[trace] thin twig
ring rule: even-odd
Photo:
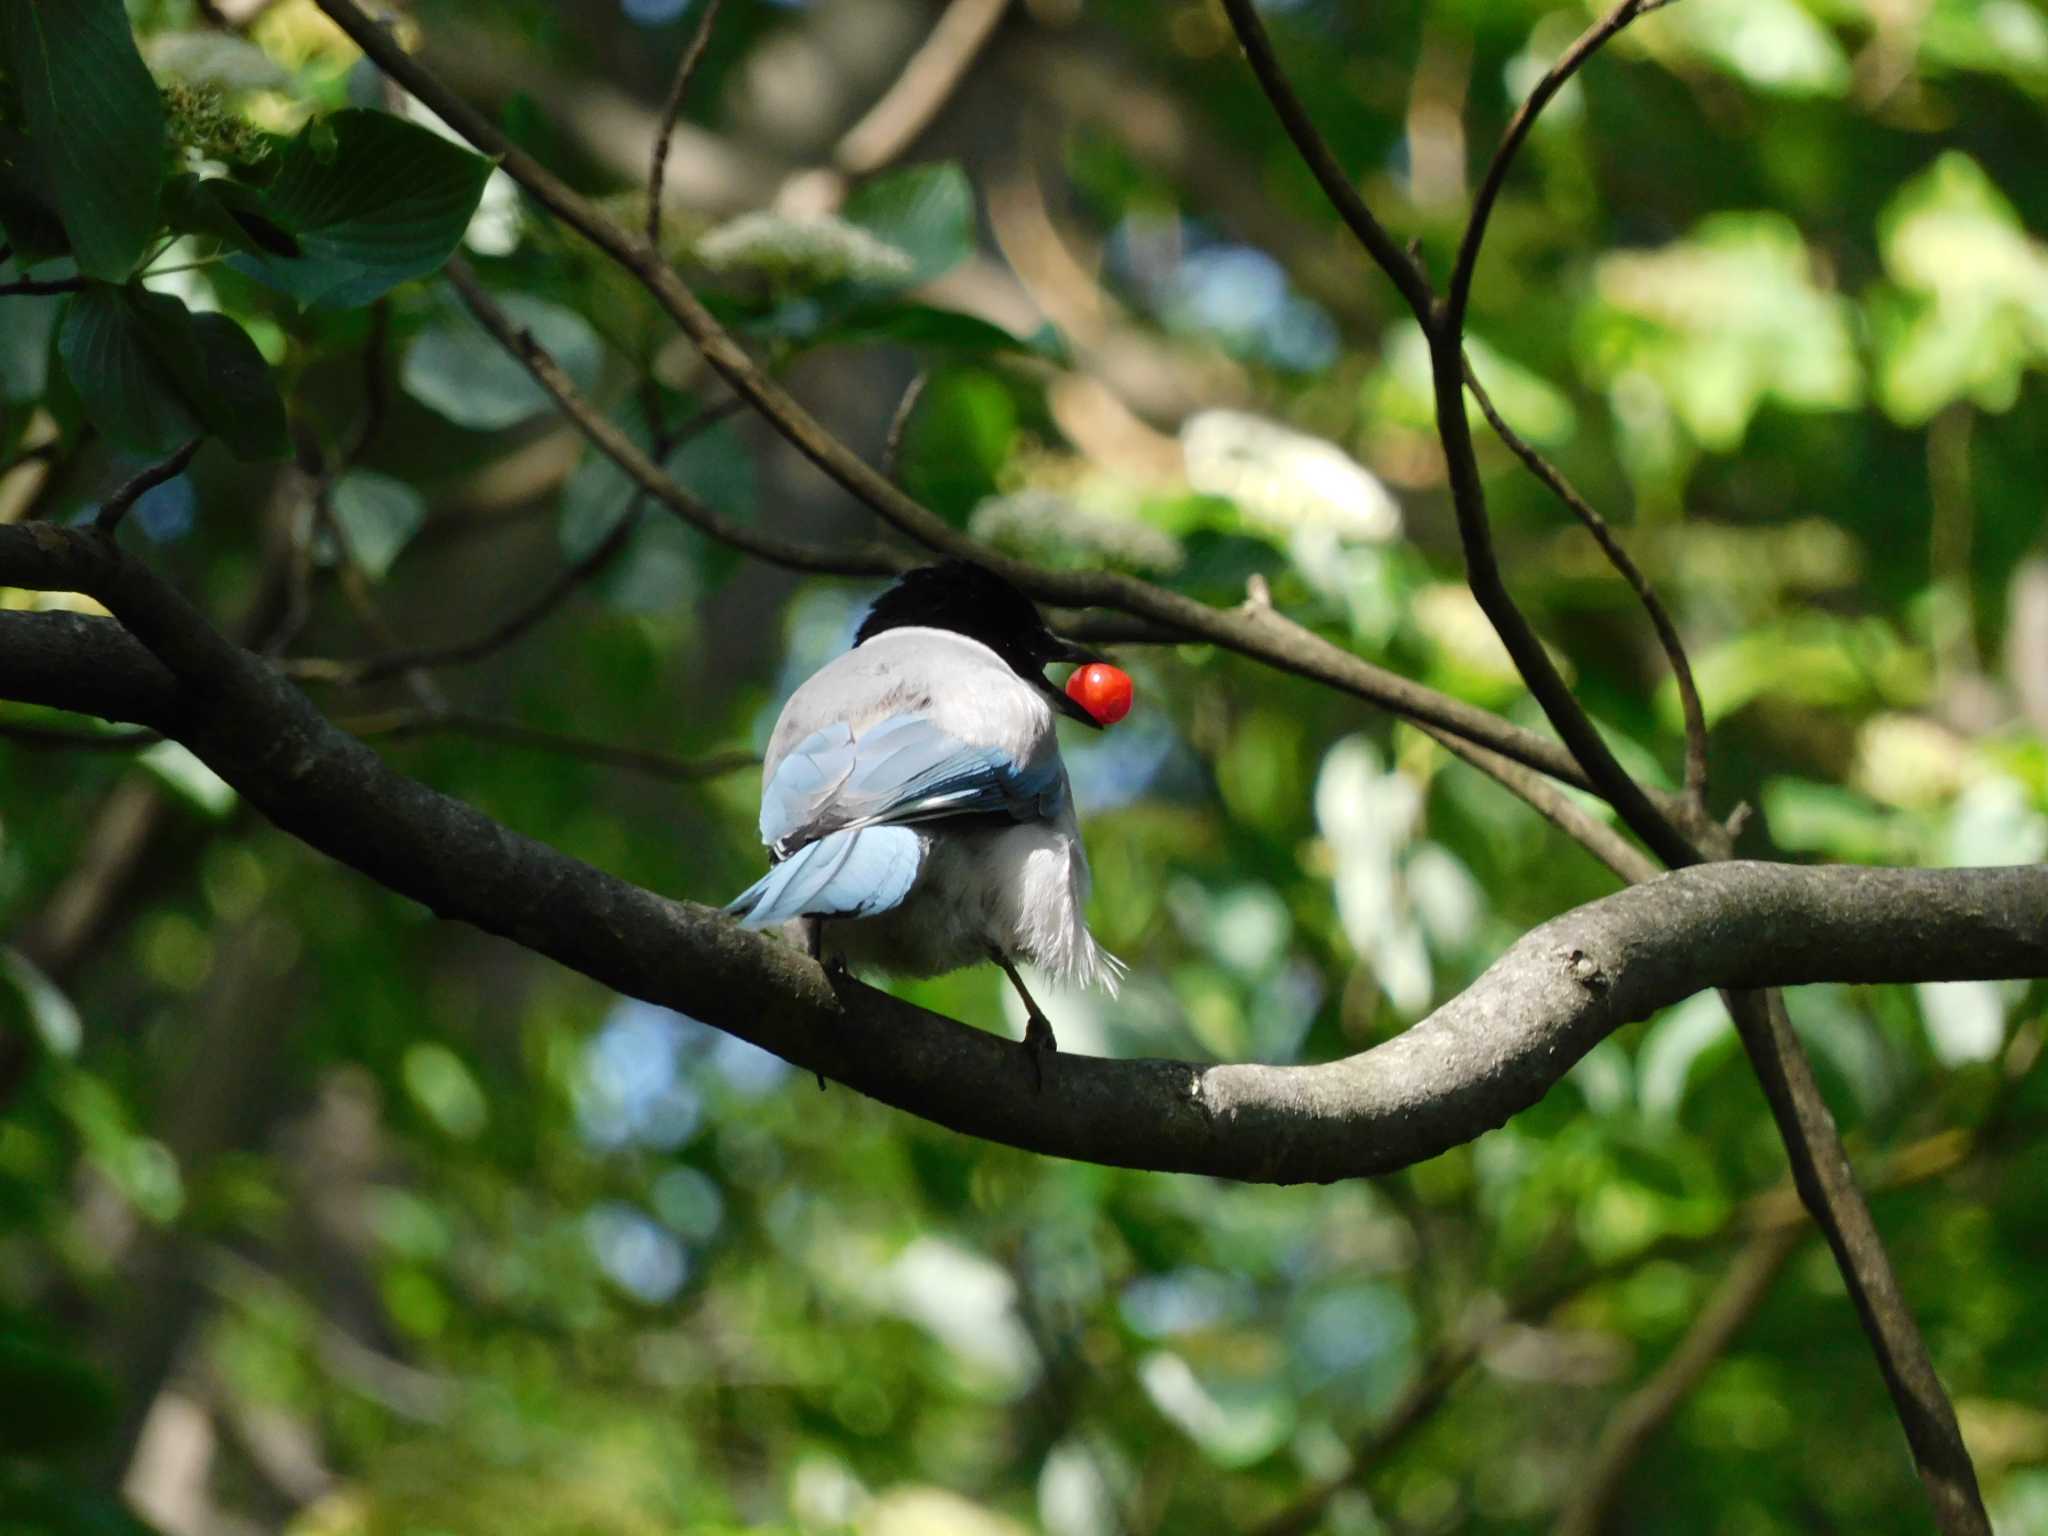
[[[461,641],[403,648],[360,659],[293,658],[280,662],[280,669],[296,680],[356,688],[386,679],[410,668],[468,664],[491,655],[520,639],[555,611],[569,595],[600,573],[625,548],[639,523],[644,492],[636,490],[634,502],[595,547],[558,573],[532,599],[480,635]],[[741,408],[739,400],[729,400],[701,411],[670,437],[662,456]]]
[[[1368,207],[1298,97],[1278,61],[1254,0],[1221,0],[1251,68],[1282,125],[1338,215],[1398,289],[1415,317],[1428,329],[1437,302],[1432,286],[1419,261],[1392,238]]]
[[[1670,1357],[1611,1414],[1592,1455],[1555,1527],[1556,1536],[1598,1536],[1633,1466],[1769,1296],[1779,1272],[1804,1235],[1798,1228],[1780,1228],[1760,1232],[1738,1253],[1725,1276]]]
[[[1705,814],[1708,737],[1703,709],[1689,658],[1675,625],[1653,585],[1616,538],[1609,524],[1546,457],[1526,441],[1503,419],[1466,358],[1466,384],[1497,436],[1545,486],[1580,520],[1616,570],[1636,593],[1650,620],[1673,673],[1683,714],[1686,739],[1685,784],[1696,811]]]
[[[708,0],[695,32],[680,60],[661,111],[653,144],[647,187],[647,214],[645,235],[648,246],[658,252],[661,248],[660,228],[664,197],[665,171],[671,143],[690,84],[706,52],[723,0]]]
[[[1416,728],[1454,755],[1501,783],[1623,880],[1633,884],[1655,877],[1660,871],[1656,863],[1614,829],[1595,819],[1570,799],[1565,791],[1534,771],[1461,738],[1427,725],[1417,724]]]
[[[1543,109],[1570,78],[1606,42],[1640,16],[1668,4],[1672,0],[1623,0],[1576,39],[1537,83],[1512,118],[1478,188],[1455,259],[1445,308],[1446,324],[1461,333],[1474,274],[1489,218],[1514,157]]]
[[[445,732],[582,759],[674,782],[694,782],[760,765],[759,755],[737,750],[691,759],[555,732],[459,710],[408,709],[338,719],[336,723],[361,738],[401,740]]]
[[[929,381],[929,373],[920,370],[911,380],[897,404],[886,433],[880,461],[881,472],[892,481],[897,480],[904,441],[909,425]]]
[[[622,431],[585,400],[555,358],[528,331],[517,327],[460,258],[450,261],[444,272],[480,324],[522,363],[584,435],[644,491],[700,532],[773,564],[812,573],[869,576],[894,575],[920,562],[916,556],[874,544],[831,549],[758,531],[727,518],[684,490]]]
[[[95,518],[95,527],[101,533],[110,537],[117,531],[122,520],[137,501],[151,490],[172,480],[189,466],[204,440],[203,436],[194,436],[165,459],[143,469],[115,490],[101,506]]]
[[[371,326],[363,354],[364,414],[352,441],[343,458],[344,469],[357,464],[377,437],[388,414],[391,396],[389,361],[391,307],[388,296],[378,300],[370,310]]]

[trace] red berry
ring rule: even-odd
[[[1064,690],[1103,726],[1113,724],[1124,718],[1132,707],[1134,688],[1130,675],[1107,663],[1094,663],[1076,669],[1067,680]]]

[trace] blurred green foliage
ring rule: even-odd
[[[1307,1490],[1355,1470],[1316,1528],[1334,1533],[1543,1530],[1578,1483],[1603,1421],[1697,1317],[1784,1159],[1718,1002],[1698,997],[1597,1047],[1544,1102],[1466,1148],[1374,1184],[1274,1190],[1049,1162],[938,1131],[428,915],[271,831],[182,751],[56,751],[0,736],[0,1037],[27,1049],[0,1108],[0,1531],[413,1536],[772,1532],[1088,1536],[1254,1531]],[[1799,859],[1978,864],[2048,857],[2048,567],[2042,564],[2048,357],[2048,21],[2030,0],[1682,0],[1617,39],[1540,121],[1498,210],[1474,297],[1472,360],[1504,411],[1612,517],[1682,623],[1713,724],[1716,808],[1755,807],[1744,848]],[[136,507],[127,536],[223,624],[317,657],[482,634],[613,529],[634,500],[431,275],[454,245],[601,407],[650,447],[719,396],[641,295],[387,95],[306,0],[280,0],[237,40],[181,0],[130,0],[141,53],[167,95],[111,89],[91,132],[66,127],[88,85],[133,71],[117,5],[0,3],[11,69],[0,85],[0,281],[89,279],[78,295],[0,295],[0,516],[81,517],[150,456],[203,428],[228,444]],[[1207,3],[1020,6],[933,130],[829,213],[762,212],[772,187],[665,213],[664,249],[772,366],[865,450],[879,444],[912,371],[931,369],[895,467],[947,518],[1054,563],[1114,563],[1225,604],[1259,574],[1287,612],[1380,664],[1540,724],[1461,580],[1417,333],[1320,203]],[[1051,1000],[1064,1049],[1205,1059],[1325,1060],[1388,1038],[1462,986],[1527,927],[1612,887],[1584,853],[1417,734],[1306,684],[1201,648],[1125,648],[1139,713],[1068,751],[1096,878],[1095,929],[1133,968],[1124,996]],[[2048,1333],[2029,1323],[2048,1263],[2039,986],[1808,989],[1791,1002],[2009,1536],[2048,1527]],[[684,759],[761,743],[782,696],[847,641],[873,586],[769,573],[646,511],[617,560],[514,648],[321,702],[366,730],[433,699],[526,727]],[[1925,1528],[1905,1449],[1828,1255],[1810,1242],[1622,1486],[1616,1528],[1690,1536]],[[1519,98],[1592,13],[1528,1],[1363,7],[1299,0],[1266,11],[1301,93],[1389,225],[1443,271],[1477,164]],[[750,774],[674,783],[566,752],[441,732],[390,741],[403,767],[514,826],[653,888],[715,903],[759,872]],[[688,6],[431,1],[405,24],[520,140],[639,223],[645,193],[572,103],[659,98],[694,21]],[[1639,611],[1569,518],[1483,433],[1481,456],[1510,580],[1630,768],[1665,783],[1681,749],[1675,696]],[[684,114],[697,130],[821,162],[829,140],[771,120],[775,72],[856,64],[855,32],[921,34],[924,8],[731,3]],[[739,417],[673,451],[673,472],[728,518],[828,538],[870,530],[757,424]],[[1374,1436],[1449,1350],[1507,1313],[1437,1408],[1379,1454]],[[906,986],[917,1001],[994,1028],[1022,1025],[994,971]],[[23,27],[75,23],[61,79],[21,70]],[[1049,324],[985,300],[1009,259]],[[46,175],[50,135],[96,147],[89,177]]]

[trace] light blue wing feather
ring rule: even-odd
[[[759,827],[762,843],[773,846],[784,841],[790,834],[813,819],[818,808],[829,803],[855,766],[856,755],[852,731],[846,723],[838,722],[820,729],[795,745],[778,764],[775,774],[763,787]]]
[[[904,900],[921,866],[925,843],[910,826],[963,816],[1003,814],[1020,821],[1056,815],[1065,800],[1065,782],[1054,753],[1025,766],[994,749],[970,746],[947,734],[922,715],[904,714],[883,719],[856,738],[844,722],[822,728],[791,748],[762,789],[761,837],[780,857],[776,867],[728,907],[750,927],[768,927],[798,916],[870,916]]]
[[[952,816],[1002,812],[1021,820],[1057,814],[1066,792],[1057,759],[1052,753],[1030,765],[1017,765],[996,749],[965,745],[919,714],[889,716],[855,739],[844,724],[825,727],[791,749],[763,790],[762,840],[783,852],[842,827],[870,824],[904,824]]]
[[[795,851],[726,908],[741,917],[744,928],[774,927],[800,915],[867,917],[894,907],[906,897],[922,863],[923,847],[919,834],[907,827],[869,826],[838,830]]]

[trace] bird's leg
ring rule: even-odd
[[[1035,1001],[1008,957],[999,950],[991,948],[991,956],[1008,977],[1027,1009],[1027,1025],[1022,1044],[1032,1065],[1035,1088],[1042,1093],[1044,1056],[1057,1051],[1057,1043],[1051,1024]]]
[[[843,954],[835,954],[828,958],[823,954],[823,934],[826,920],[820,916],[808,916],[803,919],[805,925],[807,953],[813,960],[822,964],[831,978],[836,981],[849,975],[849,969]]]
[[[824,917],[809,916],[804,919],[807,952],[814,962],[822,960]],[[826,965],[828,979],[835,979],[846,972],[843,962],[835,957],[835,961]],[[813,1072],[821,1094],[827,1090],[827,1081],[821,1072]]]

